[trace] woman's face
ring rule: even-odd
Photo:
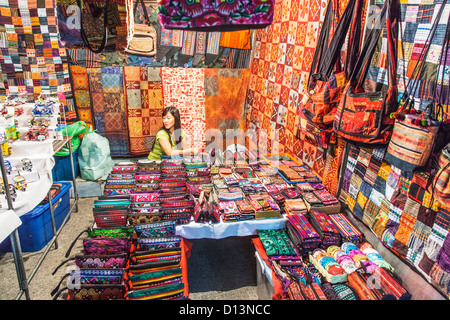
[[[169,130],[174,127],[175,119],[173,115],[169,112],[162,118],[164,127],[168,130]]]

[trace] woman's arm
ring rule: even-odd
[[[173,149],[168,139],[162,137],[158,139],[162,149],[166,155],[172,156],[181,155],[194,155],[198,154],[198,149],[196,148],[186,148],[186,144],[183,139],[182,144],[182,150]]]

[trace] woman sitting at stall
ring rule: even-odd
[[[184,156],[197,155],[199,152],[197,148],[188,148],[185,138],[185,132],[181,128],[180,112],[175,106],[169,106],[163,110],[162,118],[163,122],[163,127],[157,132],[155,141],[153,145],[152,150],[149,154],[148,159],[154,161],[161,160],[161,156],[165,155],[172,156]]]

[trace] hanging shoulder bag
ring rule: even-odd
[[[345,140],[362,145],[384,145],[388,143],[392,134],[394,120],[390,118],[390,113],[397,109],[396,61],[396,51],[397,31],[391,26],[396,26],[399,14],[399,6],[397,0],[387,0],[384,4],[379,16],[378,17],[379,21],[385,21],[388,46],[387,54],[388,86],[387,91],[369,92],[364,91],[363,84],[373,55],[383,28],[374,28],[368,32],[360,55],[356,63],[348,84],[338,107],[333,125],[335,132]]]
[[[134,26],[132,29],[131,39],[129,40],[127,48],[124,50],[129,54],[145,56],[151,57],[156,55],[157,42],[157,33],[155,29],[151,23],[146,7],[143,0],[138,0],[135,5],[133,12],[133,16],[135,16],[137,12],[138,3],[141,3],[143,14],[145,19],[145,23],[134,24]]]
[[[317,42],[318,44],[316,48],[307,85],[307,94],[311,94],[302,111],[306,118],[316,127],[327,130],[332,128],[336,110],[347,82],[347,78],[346,71],[341,71],[340,61],[339,57],[350,26],[353,26],[350,33],[350,38],[352,42],[358,39],[354,39],[355,35],[358,37],[361,25],[362,0],[352,0],[348,4],[338,24],[331,40],[329,41],[330,26],[333,19],[333,15],[336,9],[333,9],[333,1],[329,1],[323,26]],[[358,52],[353,51],[352,54],[357,56]],[[335,65],[337,70],[333,72]]]
[[[420,113],[414,109],[415,102],[412,94],[408,94],[408,90],[413,93],[417,91],[419,81],[423,76],[423,72],[425,63],[417,63],[415,67],[404,93],[400,100],[400,107],[396,112],[392,113],[391,118],[395,119],[392,137],[388,146],[384,160],[402,170],[402,174],[407,177],[412,177],[414,169],[427,165],[429,157],[433,150],[436,137],[441,123],[436,117],[439,101],[435,101],[434,95],[430,98],[426,108]],[[438,11],[433,25],[428,36],[427,43],[422,49],[420,61],[425,62],[427,54],[445,4],[445,1]],[[447,25],[447,31],[449,31],[449,25]]]

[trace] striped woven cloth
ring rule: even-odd
[[[362,242],[363,236],[362,232],[358,230],[354,224],[343,214],[339,213],[340,214],[333,214],[328,216],[338,229],[340,233],[342,238],[342,242],[347,242],[349,241],[355,243],[356,245]]]

